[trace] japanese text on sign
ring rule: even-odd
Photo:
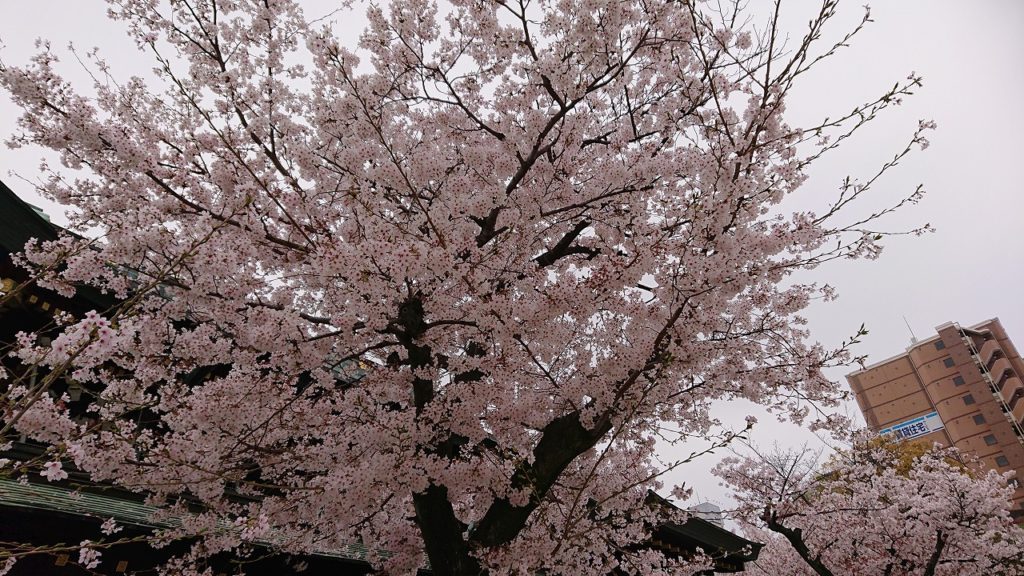
[[[880,430],[879,434],[893,434],[896,439],[900,440],[918,437],[945,428],[937,412],[930,413]]]

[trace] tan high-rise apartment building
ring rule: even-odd
[[[873,432],[951,445],[974,454],[990,467],[999,471],[1016,470],[1019,481],[1014,497],[1014,513],[1019,519],[1024,512],[1024,385],[1024,362],[997,318],[968,327],[949,322],[936,328],[937,335],[913,343],[905,352],[852,373],[847,376],[868,426]]]

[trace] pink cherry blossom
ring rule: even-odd
[[[109,536],[121,531],[122,527],[118,526],[114,518],[111,517],[104,521],[101,526],[101,532],[105,535]]]
[[[991,574],[1024,574],[1024,559],[1021,555],[1024,533],[1012,520],[1010,512],[1013,488],[1008,485],[1009,475],[986,470],[956,449],[900,444],[858,436],[853,446],[826,457],[810,451],[759,453],[724,460],[715,470],[733,490],[740,505],[735,513],[744,524],[747,537],[766,544],[750,574],[836,575],[871,576],[880,574],[938,576],[979,576]]]
[[[62,468],[62,463],[59,461],[52,461],[44,464],[41,475],[50,482],[59,481],[67,478],[68,474]]]
[[[97,567],[100,563],[101,552],[95,549],[92,542],[88,540],[85,540],[80,543],[78,563],[85,568],[90,570]]]

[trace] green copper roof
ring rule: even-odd
[[[162,521],[154,521],[153,516],[159,508],[130,500],[86,492],[76,491],[61,487],[31,482],[24,483],[8,479],[0,479],[0,506],[24,508],[74,514],[102,519],[113,518],[120,523],[152,528],[169,528],[178,525],[179,521],[173,518]],[[315,555],[357,560],[365,560],[369,550],[361,544],[351,544],[337,550],[320,550]],[[258,543],[270,546],[274,543],[270,539]]]
[[[0,505],[47,510],[104,518],[114,517],[117,522],[150,527],[170,527],[169,523],[154,522],[151,517],[157,508],[137,502],[84,492],[74,492],[64,488],[34,483],[23,483],[7,479],[0,479]]]

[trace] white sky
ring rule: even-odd
[[[904,317],[920,339],[931,335],[933,327],[951,320],[969,325],[997,315],[1020,348],[1024,348],[1024,208],[1021,173],[1024,148],[1024,0],[879,0],[872,8],[873,23],[847,48],[808,77],[788,106],[792,125],[803,125],[850,110],[915,71],[924,76],[925,88],[814,169],[804,191],[805,195],[831,194],[845,175],[866,176],[903,147],[919,119],[935,119],[940,129],[930,135],[932,147],[911,157],[876,188],[879,203],[924,182],[929,194],[919,206],[885,222],[891,230],[902,229],[929,222],[938,230],[933,235],[891,238],[880,261],[835,262],[814,273],[840,290],[840,299],[810,310],[810,326],[814,339],[835,345],[865,323],[870,332],[857,351],[872,363],[903,351],[910,341]],[[0,59],[9,64],[23,64],[34,51],[34,39],[44,37],[60,49],[72,41],[81,51],[98,45],[116,75],[143,74],[151,67],[148,59],[137,54],[119,24],[106,22],[103,0],[0,0]],[[25,199],[40,204],[60,223],[62,210],[39,199],[19,176],[33,180],[41,151],[0,149],[0,178]],[[697,497],[727,505],[723,491],[709,472],[718,455],[703,458],[667,478],[696,487]],[[778,424],[762,414],[754,435],[756,443],[795,446],[805,442],[821,444],[814,436],[794,426]],[[814,0],[783,0],[783,15],[794,36],[816,11]],[[846,1],[831,31],[836,34],[860,19],[862,2]],[[13,133],[18,110],[0,93],[0,139]],[[302,0],[309,17],[323,16],[340,4],[333,0]],[[740,428],[745,414],[758,412],[746,406],[722,406],[723,419]],[[355,35],[352,14],[344,13],[333,18],[345,24],[338,32]],[[81,72],[68,65],[68,78],[81,83],[89,81]],[[764,9],[768,0],[748,0],[755,9]],[[840,380],[846,369],[830,375]]]

